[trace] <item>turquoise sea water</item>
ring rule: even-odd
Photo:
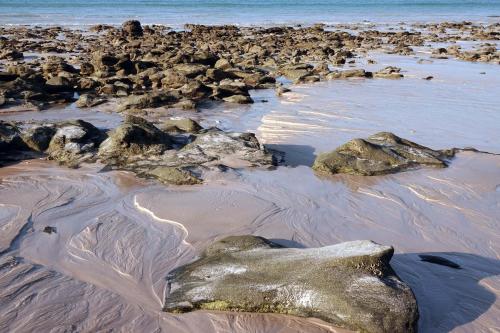
[[[149,24],[155,23],[181,27],[184,23],[256,25],[301,23],[308,24],[320,22],[327,23],[339,23],[369,21],[381,23],[453,20],[468,20],[490,22],[499,21],[500,9],[500,0],[309,0],[248,0],[244,1],[230,0],[84,0],[0,0],[0,24],[61,25],[79,26],[99,23],[118,24],[127,19],[135,18]]]

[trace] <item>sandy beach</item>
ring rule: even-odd
[[[0,26],[0,103],[0,332],[352,332],[319,318],[280,314],[200,310],[180,314],[163,311],[169,295],[168,273],[199,259],[207,246],[228,236],[257,235],[289,249],[321,248],[348,241],[369,240],[395,248],[390,264],[397,277],[411,288],[418,306],[418,332],[500,332],[500,153],[499,60],[500,23],[425,23],[347,24],[264,28],[190,26],[180,30],[141,26],[102,25],[89,28]],[[311,168],[321,153],[330,152],[355,138],[368,138],[377,132],[389,132],[435,151],[457,148],[442,168],[412,162],[399,170],[371,175],[317,172]],[[421,260],[425,256],[444,258],[456,264],[460,269]],[[68,141],[77,131],[84,131],[77,141]],[[188,118],[191,130],[177,120]],[[56,140],[64,129],[63,144]]]

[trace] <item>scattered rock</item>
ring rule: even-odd
[[[106,99],[97,97],[95,95],[87,94],[82,94],[78,99],[75,104],[75,105],[80,108],[84,108],[93,107],[102,104],[106,102]]]
[[[198,260],[170,272],[167,278],[168,285],[164,308],[168,312],[181,313],[200,309],[211,310],[276,313],[319,318],[338,326],[358,331],[379,333],[416,332],[418,313],[417,303],[411,289],[396,276],[389,263],[394,251],[392,247],[379,245],[370,241],[353,241],[325,247],[304,249],[284,248],[264,238],[253,236],[231,236],[216,242],[208,247]]]
[[[382,132],[371,136],[366,139],[354,139],[343,145],[338,148],[333,152],[320,154],[314,162],[313,169],[318,172],[329,174],[344,173],[368,176],[399,172],[423,166],[438,167],[446,167],[449,159],[454,156],[454,150],[433,150],[410,141],[401,138],[391,133],[386,132]]]
[[[276,94],[277,96],[281,96],[286,93],[291,91],[292,90],[288,88],[283,86],[280,86],[276,88]]]
[[[57,231],[58,230],[54,227],[50,226],[46,226],[45,228],[44,226],[43,232],[47,233],[48,234],[56,233]]]
[[[401,69],[393,66],[389,66],[377,72],[373,73],[373,77],[377,78],[396,79],[402,78],[404,76],[400,73]]]
[[[254,103],[253,99],[251,97],[243,95],[234,95],[227,97],[223,98],[223,100],[230,103],[243,104],[249,104]]]
[[[172,119],[164,120],[162,128],[168,132],[169,127],[175,127],[180,130],[184,132],[192,133],[196,133],[203,128],[195,121],[191,119],[187,118],[170,118]]]

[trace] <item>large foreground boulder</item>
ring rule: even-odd
[[[320,154],[316,159],[313,166],[313,170],[323,173],[331,174],[342,173],[362,175],[368,176],[392,173],[413,169],[421,166],[440,167],[446,167],[449,159],[454,156],[455,150],[433,150],[429,148],[401,138],[389,132],[381,132],[364,139],[354,139],[339,147],[333,152]]]
[[[181,313],[199,309],[212,310],[276,313],[318,318],[338,326],[363,332],[375,332],[407,333],[416,332],[418,310],[415,298],[410,288],[396,276],[389,263],[394,251],[392,247],[379,245],[370,241],[353,241],[325,247],[305,249],[285,248],[261,237],[249,236],[236,236],[226,238],[209,246],[197,261],[174,270],[168,276],[168,286],[164,309],[168,312]]]

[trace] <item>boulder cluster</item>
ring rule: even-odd
[[[130,170],[144,177],[155,178],[164,183],[180,185],[201,183],[204,173],[214,170],[225,170],[229,168],[260,167],[269,168],[279,163],[279,157],[260,145],[254,134],[226,132],[216,128],[204,129],[191,119],[172,119],[163,123],[164,129],[159,128],[142,118],[134,116],[127,116],[122,124],[112,131],[104,131],[83,120],[68,121],[56,123],[28,124],[19,124],[0,121],[0,163],[5,164],[10,161],[39,156],[44,156],[70,167],[76,167],[85,162],[99,162],[112,169]]]
[[[389,67],[372,74],[359,68],[343,70],[333,69],[340,66],[354,66],[357,57],[373,50],[399,54],[413,54],[412,46],[423,46],[427,42],[455,42],[459,40],[499,40],[499,25],[480,26],[467,23],[414,26],[410,31],[380,31],[350,26],[326,27],[322,25],[302,27],[241,28],[233,26],[215,26],[187,25],[184,31],[174,31],[162,26],[143,26],[137,21],[127,21],[120,27],[97,25],[86,31],[66,29],[59,27],[46,28],[32,27],[0,27],[0,106],[24,103],[35,109],[73,101],[76,93],[80,96],[77,107],[93,107],[113,97],[121,100],[120,110],[159,107],[173,107],[193,110],[201,100],[209,99],[232,103],[253,103],[248,90],[279,87],[276,80],[283,76],[294,82],[313,82],[354,77],[395,78],[403,77],[398,68]],[[498,62],[500,54],[495,45],[486,43],[471,50],[462,50],[456,45],[432,50],[435,57],[454,56],[464,60]],[[351,29],[349,33],[338,28]]]

